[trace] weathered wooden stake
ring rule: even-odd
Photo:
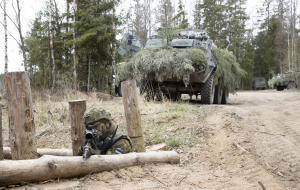
[[[3,160],[4,159],[3,152],[3,146],[2,131],[2,113],[1,102],[0,105],[0,160]]]
[[[126,119],[128,135],[132,141],[133,145],[134,151],[139,152],[145,152],[145,145],[144,141],[142,128],[141,123],[141,118],[139,106],[138,101],[138,95],[137,91],[136,82],[134,81],[126,81],[122,82],[121,87],[123,99],[124,108]]]
[[[75,156],[77,153],[78,148],[80,147],[85,137],[84,136],[85,127],[83,123],[83,115],[86,110],[86,100],[72,100],[74,101],[69,101],[69,106],[71,125],[71,135],[72,145],[73,155]]]
[[[32,105],[32,101],[29,76],[27,72],[9,72],[11,73],[6,73],[5,80],[6,97],[8,102],[7,105],[7,109],[9,125],[9,140],[11,149],[12,159],[15,160],[20,160],[36,158],[35,153],[37,149],[36,145],[35,128],[33,110]]]

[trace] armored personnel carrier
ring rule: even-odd
[[[255,90],[262,89],[260,90],[265,90],[267,87],[267,82],[265,78],[261,77],[257,77],[253,79],[252,82],[252,89]]]
[[[274,88],[276,88],[277,91],[283,91],[285,89],[290,89],[297,88],[297,85],[296,84],[291,78],[284,75],[279,75],[278,73],[278,75],[274,77],[270,80],[269,81],[269,85]]]
[[[144,45],[142,41],[139,37],[129,34],[125,35],[124,35],[121,41],[121,43],[118,49],[118,54],[122,55],[123,56],[127,54],[131,54],[132,56],[136,54],[140,49],[144,47]]]
[[[146,97],[149,99],[154,99],[154,97],[159,100],[162,95],[173,100],[176,100],[180,98],[182,94],[189,94],[191,98],[193,94],[196,95],[196,99],[201,94],[201,104],[213,104],[211,103],[219,104],[227,104],[229,96],[229,91],[227,87],[223,87],[219,84],[223,83],[220,81],[216,81],[214,84],[214,74],[217,68],[217,65],[214,61],[212,53],[214,45],[213,41],[209,39],[208,34],[204,31],[182,31],[177,34],[176,40],[174,38],[170,43],[170,47],[178,49],[178,54],[173,56],[178,56],[181,54],[180,49],[194,48],[198,49],[202,49],[207,59],[207,63],[202,62],[192,63],[194,70],[189,76],[189,84],[185,83],[184,79],[179,78],[175,76],[171,77],[167,77],[162,80],[157,80],[157,73],[153,72],[148,74],[143,80],[141,84],[141,94],[146,93]],[[167,41],[162,39],[150,39],[146,44],[145,48],[152,47],[163,47],[162,44],[167,45],[161,41]],[[152,90],[146,90],[147,88]]]
[[[139,37],[129,34],[125,35],[124,35],[121,41],[121,43],[118,49],[118,54],[122,55],[120,56],[125,56],[130,57],[135,55],[140,49],[144,47],[144,45],[142,41]],[[120,97],[122,97],[121,86],[121,82],[123,81],[119,81],[119,82],[115,87],[115,94],[119,96]],[[121,64],[123,63],[118,63]],[[115,77],[114,75],[113,77]]]

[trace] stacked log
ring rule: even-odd
[[[22,182],[34,182],[43,181],[51,179],[77,177],[93,173],[95,173],[128,167],[132,166],[148,164],[164,163],[175,164],[180,161],[179,155],[173,151],[164,151],[160,152],[134,153],[115,155],[93,155],[82,164],[82,156],[70,156],[64,157],[45,155],[38,159],[26,160],[8,160],[0,162],[0,186],[12,185],[13,184],[18,184]]]

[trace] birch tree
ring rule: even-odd
[[[49,30],[50,36],[49,34],[50,38],[50,47],[52,63],[52,90],[54,90],[55,86],[56,79],[56,75],[55,71],[56,72],[54,52],[53,43],[53,36],[52,19],[52,0],[49,0]]]
[[[117,95],[115,93],[115,78],[116,70],[115,55],[115,44],[116,43],[112,42],[112,76],[111,91],[111,95],[113,96]],[[114,33],[116,30],[115,23],[114,18],[115,20],[115,6],[114,4],[113,10],[112,25],[112,29]]]
[[[6,10],[6,0],[3,0],[4,8],[4,22],[5,38],[5,73],[9,72],[8,71],[8,62],[7,47],[7,24],[6,13],[7,15]]]
[[[76,38],[75,31],[76,27],[75,25],[76,19],[75,21],[76,17],[76,0],[73,0],[73,7],[74,11],[73,20],[73,41],[74,39],[73,47],[73,89],[75,93],[77,90],[77,62],[76,58],[77,60],[76,49],[75,42]]]
[[[7,35],[8,32],[9,34],[18,44],[21,48],[23,54],[24,70],[27,71],[27,61],[25,48],[24,39],[22,34],[21,21],[20,17],[21,11],[21,9],[19,5],[19,0],[16,0],[17,6],[15,9],[14,2],[13,0],[12,3],[12,7],[15,14],[15,20],[13,19],[7,14],[6,9],[6,0],[2,0],[4,1],[4,5],[3,7],[0,2],[0,5],[1,9],[5,12],[5,14],[4,12],[5,18],[4,23],[1,22],[1,23],[4,27]],[[7,24],[5,24],[6,20],[7,17],[13,24],[17,29],[19,33],[20,40],[17,40],[7,29]],[[4,7],[5,5],[5,9]]]

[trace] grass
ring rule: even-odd
[[[111,113],[115,123],[119,125],[119,130],[123,130],[127,134],[126,121],[122,99],[123,98],[115,98],[111,100],[104,101],[108,96],[101,97],[98,93],[90,93],[88,94],[79,92],[75,95],[72,93],[61,95],[54,95],[47,91],[45,92],[32,92],[33,102],[34,118],[36,129],[37,144],[38,148],[66,148],[71,149],[72,145],[71,143],[69,109],[68,101],[73,100],[86,99],[87,107],[88,108],[94,105],[100,105],[109,112]],[[144,100],[142,96],[139,96],[139,105],[141,113],[142,126],[144,135],[145,143],[147,146],[161,143],[166,143],[169,149],[175,147],[179,147],[183,148],[192,146],[199,143],[198,135],[203,127],[205,126],[205,118],[210,112],[209,107],[196,105],[184,101],[172,102],[165,100],[159,103],[155,102],[148,102]],[[7,113],[3,111],[4,145],[8,147],[8,126]]]

